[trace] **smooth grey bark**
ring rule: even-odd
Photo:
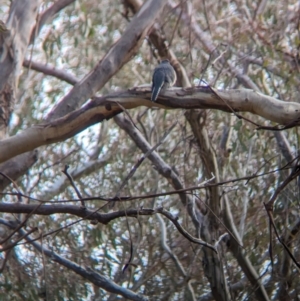
[[[182,12],[180,7],[173,4],[171,0],[169,5],[177,15],[191,30],[191,31],[200,45],[206,49],[209,54],[214,54],[217,58],[220,54],[216,46],[206,32],[202,29],[200,25],[196,23],[193,16]],[[231,250],[252,284],[258,286],[256,293],[258,300],[269,300],[264,287],[258,279],[258,275],[248,259],[241,251],[238,247],[236,240],[232,245]],[[221,64],[221,67],[227,64],[231,73],[244,87],[252,89],[258,92],[259,90],[258,86],[245,74],[239,71],[230,61],[226,61],[224,57],[220,57],[219,64],[216,64],[217,66]],[[279,131],[274,133],[274,135],[280,150],[287,162],[292,161],[293,157],[289,144],[283,133]],[[265,1],[262,1],[257,12],[260,13],[264,10]],[[295,116],[295,120],[290,122],[298,120],[299,116]],[[285,106],[282,102],[282,109],[285,110]],[[271,71],[276,73],[276,68]],[[296,108],[294,113],[298,112]],[[229,229],[232,229],[228,223]]]
[[[70,92],[64,97],[52,111],[47,118],[48,121],[56,119],[63,116],[80,107],[85,101],[94,96],[96,92],[100,90],[111,77],[121,69],[123,65],[127,63],[138,50],[156,19],[168,1],[166,0],[158,1],[154,0],[150,0],[145,2],[128,26],[122,36],[109,51],[99,62],[89,74],[72,88]]]
[[[135,217],[139,215],[152,215],[156,212],[152,209],[128,209],[121,211],[116,211],[108,213],[101,213],[97,212],[97,209],[93,210],[89,209],[82,209],[79,205],[57,204],[45,204],[41,205],[40,203],[36,204],[10,203],[0,203],[0,212],[13,213],[17,214],[22,213],[31,214],[33,211],[35,215],[40,215],[47,216],[60,213],[69,214],[82,218],[86,220],[93,220],[99,223],[103,224],[107,224],[113,220],[122,217],[131,216]],[[110,201],[107,198],[106,201]]]
[[[0,39],[1,46],[0,57],[0,140],[6,136],[7,129],[11,115],[14,109],[15,104],[19,78],[23,61],[29,41],[32,29],[36,21],[38,8],[41,1],[39,0],[14,0],[11,5],[8,19],[6,25],[7,30],[2,35]],[[0,165],[0,171],[4,173],[13,180],[15,180],[26,173],[31,166],[37,161],[37,153],[34,151],[30,151],[27,155],[23,154],[5,163]],[[0,192],[11,182],[8,179],[1,176],[0,179]]]
[[[10,179],[14,180],[24,175],[28,170],[37,160],[38,154],[37,155],[37,150],[33,150],[28,153],[25,153],[17,156],[1,164],[0,165],[0,171],[10,178]],[[11,184],[11,181],[7,178],[0,175],[0,192],[4,190],[7,186]]]
[[[267,293],[265,288],[260,278],[260,275],[256,271],[249,259],[247,255],[243,250],[242,246],[242,242],[239,235],[235,225],[233,221],[230,205],[227,195],[224,195],[224,208],[225,206],[224,215],[224,223],[233,236],[231,236],[228,243],[228,247],[235,257],[245,275],[251,284],[257,300],[262,301],[268,301],[270,300]]]
[[[198,152],[203,164],[203,171],[206,179],[214,175],[214,179],[210,183],[219,183],[219,172],[215,152],[211,145],[205,125],[206,112],[199,110],[190,110],[185,113],[185,116],[191,127],[196,141]],[[223,259],[220,255],[218,256],[209,250],[203,249],[203,265],[206,277],[208,278],[212,292],[215,300],[226,301],[231,299],[223,267]],[[211,243],[217,241],[220,234],[219,227],[220,229],[220,222],[215,218],[220,216],[222,205],[220,201],[219,190],[218,186],[207,188],[208,194],[208,200],[207,205],[211,210],[206,214],[201,231],[202,239]]]
[[[160,175],[167,179],[172,186],[175,190],[180,190],[185,188],[180,178],[172,168],[171,166],[164,161],[156,151],[153,151],[147,158],[151,161]],[[141,149],[143,153],[147,153],[151,148],[151,146],[142,135],[131,122],[131,121],[119,115],[114,118],[114,119],[118,126],[126,132],[140,149]],[[196,229],[196,237],[198,234],[198,232],[202,223],[203,216],[199,209],[195,206],[193,198],[188,194],[184,192],[179,192],[178,194],[182,203],[186,208]]]
[[[168,58],[175,70],[177,75],[177,85],[185,88],[191,86],[187,73],[185,69],[181,64],[173,51],[169,46],[169,42],[163,34],[162,36],[162,29],[157,21],[154,25],[152,30],[149,35],[149,40],[157,50],[160,58]],[[124,5],[132,10],[135,15],[139,10],[142,5],[142,1],[138,0],[125,0]]]
[[[152,0],[146,2],[141,8],[138,13],[131,22],[120,39],[100,61],[96,67],[79,83],[77,83],[74,87],[51,112],[45,120],[53,120],[63,116],[78,108],[88,99],[93,96],[98,90],[102,88],[109,79],[126,63],[127,63],[138,50],[148,32],[165,5],[167,4],[167,0],[160,1]],[[19,164],[24,166],[26,162],[32,154],[28,153],[28,158],[23,157],[24,161]],[[11,178],[17,179],[17,172],[15,176]],[[28,31],[28,36],[32,32]]]
[[[92,125],[111,118],[120,113],[125,109],[132,109],[140,106],[157,107],[168,109],[177,108],[193,109],[197,108],[204,109],[219,109],[227,112],[236,111],[247,111],[277,122],[284,124],[288,124],[296,120],[300,110],[300,104],[291,102],[283,102],[274,98],[249,90],[243,90],[213,91],[209,88],[205,87],[201,87],[182,90],[178,88],[169,89],[164,95],[160,95],[157,102],[150,102],[150,87],[126,91],[122,91],[111,94],[104,97],[95,98],[82,108],[56,120],[43,124],[35,125],[14,136],[0,141],[0,163],[15,156],[40,146],[66,140],[83,130]]]
[[[36,23],[38,8],[42,0],[16,0],[11,3],[9,17],[6,25],[7,31],[0,35],[0,42],[1,46],[0,53],[0,116],[0,140],[5,137],[10,117],[14,107],[19,77],[21,73],[21,69],[27,48],[30,40],[30,36],[33,37],[32,32],[38,33],[33,28]],[[32,151],[17,157],[0,165],[0,170],[13,180],[15,180],[26,173],[31,166],[37,161],[37,151]],[[43,14],[38,25],[38,32],[47,21],[52,18],[54,14],[74,0],[58,1]],[[6,178],[0,177],[0,191],[3,191],[10,183]]]
[[[19,77],[21,73],[22,64],[29,42],[31,31],[36,21],[38,8],[41,0],[14,0],[11,5],[8,19],[6,23],[6,31],[1,34],[0,42],[2,42],[0,52],[0,104],[1,108],[0,113],[0,140],[5,137],[11,114],[14,108],[15,103]]]
[[[23,65],[25,67],[32,70],[39,71],[37,72],[42,72],[43,74],[53,76],[68,83],[72,85],[74,85],[79,82],[79,79],[69,73],[68,74],[65,70],[61,70],[49,65],[45,65],[40,63],[27,60],[24,60]]]

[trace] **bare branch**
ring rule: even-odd
[[[69,165],[65,165],[65,167],[63,171],[62,171],[67,177],[75,191],[77,195],[81,202],[81,205],[84,210],[85,207],[86,209],[85,204],[82,197],[80,192],[76,186],[71,175],[68,172]]]
[[[154,0],[146,1],[137,14],[130,23],[120,39],[115,43],[107,53],[84,79],[79,83],[65,96],[48,116],[47,120],[53,120],[63,116],[73,111],[79,107],[88,99],[94,96],[97,91],[101,89],[114,74],[125,64],[126,64],[139,49],[155,20],[160,13],[167,2],[167,0],[158,1]]]
[[[71,270],[77,274],[88,280],[92,283],[101,288],[109,292],[117,294],[122,296],[130,300],[139,301],[147,301],[148,297],[137,294],[125,288],[118,285],[111,280],[105,276],[101,274],[96,272],[89,268],[85,269],[79,265],[67,259],[60,256],[56,253],[44,247],[28,235],[28,233],[21,229],[19,232],[22,236],[24,238],[33,245],[33,247],[41,253],[45,254],[49,258],[55,262]],[[7,221],[3,219],[0,219],[0,223],[7,226],[14,230],[15,224]]]
[[[20,177],[25,174],[28,170],[37,160],[37,150],[33,150],[33,151],[19,155],[10,160],[0,164],[0,170],[8,176],[14,180],[18,179]],[[0,177],[0,191],[2,191],[11,183],[7,179],[1,176]]]
[[[73,179],[75,180],[81,178],[82,176],[86,176],[102,168],[108,163],[109,155],[109,154],[106,155],[97,159],[90,160],[76,167],[72,168],[71,167],[69,172]],[[37,197],[39,200],[43,200],[43,202],[51,200],[55,195],[57,195],[65,189],[69,183],[65,176],[63,175],[62,175],[56,179],[55,180],[51,185],[49,188],[44,189],[44,190],[39,192]]]
[[[180,63],[173,51],[169,46],[169,41],[167,41],[166,37],[162,36],[161,32],[161,28],[157,21],[153,27],[149,35],[149,40],[154,46],[157,50],[160,57],[163,58],[168,58],[173,66],[176,72],[177,76],[177,81],[179,85],[185,88],[191,86],[188,76],[184,67]],[[123,5],[130,7],[133,12],[137,13],[141,6],[143,2],[135,0],[125,0]]]
[[[1,241],[0,242],[1,245],[5,243],[7,241],[18,231],[23,227],[32,215],[36,213],[37,210],[41,207],[42,203],[41,204],[35,205],[35,207],[30,211],[28,215],[22,222],[17,225],[13,232],[10,233],[6,238]],[[18,204],[22,204],[20,203],[15,203]],[[26,205],[25,203],[24,205]]]
[[[124,179],[117,192],[115,198],[118,197],[120,192],[124,187],[129,180],[134,174],[138,168],[149,155],[154,151],[164,142],[166,138],[176,125],[176,123],[174,123],[158,142],[158,143],[145,153],[137,162],[132,168],[131,170],[125,179]]]
[[[16,0],[11,3],[9,17],[6,24],[5,31],[2,30],[0,36],[0,43],[1,47],[0,54],[0,105],[1,109],[0,118],[0,139],[2,139],[6,134],[7,127],[16,102],[17,89],[23,61],[28,44],[29,43],[30,33],[35,23],[39,4],[41,0]]]
[[[121,103],[124,108],[131,109],[140,106],[168,108],[182,108],[189,109],[194,108],[228,110],[228,106],[205,87],[198,88],[188,89],[184,91],[177,88],[170,89],[166,94],[159,97],[159,101],[154,103],[148,100],[150,97],[150,89],[143,89],[125,92],[120,92],[95,99],[80,109],[71,113],[66,116],[48,123],[34,126],[12,137],[5,139],[0,142],[0,163],[24,152],[32,150],[37,147],[65,140],[94,124],[110,118],[120,113],[122,110],[116,102]],[[299,121],[295,123],[300,117],[300,104],[292,102],[283,102],[277,99],[249,90],[230,90],[228,91],[218,91],[218,94],[229,102],[232,108],[237,111],[247,111],[258,115],[281,124],[287,124],[294,121],[294,126],[298,125]]]
[[[49,75],[55,77],[68,83],[72,85],[74,85],[79,82],[79,79],[63,70],[58,69],[52,66],[46,65],[40,63],[27,60],[24,60],[23,65],[24,67],[40,72],[44,73],[45,75]]]
[[[84,209],[78,206],[72,205],[44,205],[13,203],[0,203],[0,212],[13,213],[30,213],[34,212],[34,214],[39,215],[49,215],[58,213],[71,214],[82,218],[88,220],[96,220],[102,224],[107,224],[111,221],[117,218],[128,216],[129,217],[136,217],[139,215],[152,215],[156,212],[152,209],[147,209],[145,208],[137,210],[138,209],[130,209],[108,213],[103,213],[95,212],[99,209],[94,209],[88,208]]]
[[[153,151],[148,158],[154,165],[159,173],[168,180],[175,189],[175,190],[179,190],[184,189],[183,183],[177,174],[173,170],[159,155],[156,151]],[[136,128],[132,125],[130,121],[117,115],[114,120],[131,138],[142,151],[146,153],[151,149],[150,145]],[[185,193],[179,192],[179,196],[183,205],[187,207],[188,212],[191,217],[196,229],[200,229],[200,225],[199,216],[202,216],[201,211],[197,210],[197,214],[195,213],[194,208],[194,203],[192,197]]]
[[[30,43],[34,43],[33,42],[36,36],[40,33],[41,29],[45,24],[50,22],[53,18],[55,14],[56,14],[67,6],[76,1],[74,0],[57,0],[54,4],[45,11],[43,13],[41,16],[39,16],[38,24],[34,27],[31,33]]]
[[[163,208],[159,208],[155,210],[156,212],[160,213],[169,219],[175,226],[180,233],[190,241],[203,246],[207,247],[212,250],[217,254],[219,254],[218,253],[215,247],[205,242],[200,239],[196,238],[192,236],[180,225],[178,221],[178,217],[175,217],[169,212]]]
[[[133,200],[154,198],[164,196],[177,194],[183,192],[191,192],[197,190],[207,189],[207,187],[221,186],[223,185],[236,183],[242,181],[246,181],[246,183],[253,179],[265,176],[276,173],[285,170],[294,168],[286,165],[281,168],[269,171],[269,172],[258,174],[256,173],[252,175],[243,177],[230,179],[216,183],[211,183],[209,182],[215,178],[208,179],[201,184],[197,186],[191,186],[187,188],[179,189],[161,193],[149,194],[145,195],[133,196],[122,196],[115,198],[97,196],[95,197],[88,197],[82,199],[85,201],[108,201],[106,202],[118,201],[122,202],[127,201],[131,201]],[[80,202],[80,199],[70,199],[66,200],[50,201],[51,204],[76,202]],[[21,194],[22,197],[27,198],[31,200],[43,203],[48,203],[49,200],[44,201],[44,200],[37,198],[31,197],[25,194]],[[0,195],[5,195],[18,196],[20,193],[11,193],[7,192],[5,193],[0,193]]]
[[[160,224],[161,236],[161,243],[162,247],[168,254],[175,264],[179,272],[184,279],[183,281],[189,283],[190,278],[179,259],[176,255],[171,249],[168,245],[166,239],[167,236],[165,223],[163,219],[160,215],[157,215],[157,218]],[[187,287],[188,293],[189,291],[190,298],[189,300],[193,301],[197,300],[195,298],[195,294],[192,286],[188,285]]]
[[[18,243],[27,237],[32,233],[38,230],[38,228],[34,227],[36,228],[32,228],[27,234],[24,230],[24,234],[15,241],[14,242],[9,244],[2,248],[0,248],[0,252],[6,251],[11,249],[15,247]],[[14,230],[14,232],[12,233],[14,233],[18,230]]]
[[[170,0],[169,2],[169,6],[181,19],[184,24],[190,28],[192,32],[195,36],[201,47],[204,47],[207,52],[211,54],[215,53],[216,56],[221,58],[219,60],[222,66],[228,64],[230,70],[233,76],[235,76],[242,83],[244,87],[255,90],[255,91],[259,91],[257,86],[247,75],[240,72],[231,62],[226,60],[223,56],[220,56],[220,54],[213,42],[211,38],[200,26],[200,25],[196,23],[195,19],[192,15],[191,17],[185,13]]]

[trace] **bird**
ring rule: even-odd
[[[176,81],[176,73],[174,69],[170,63],[169,60],[165,59],[160,62],[160,63],[155,69],[153,74],[152,81],[152,90],[151,101],[156,101],[157,98],[161,90],[165,91],[164,90],[174,85]]]

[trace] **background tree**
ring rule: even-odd
[[[4,0],[0,7],[0,126],[1,248],[1,298],[7,300],[294,300],[300,297],[299,276],[299,170],[298,156],[299,142],[298,127],[300,114],[299,91],[300,7],[298,1],[173,1],[169,0],[77,1]],[[161,58],[168,58],[177,72],[177,86],[159,97],[155,104],[150,101],[151,73]]]

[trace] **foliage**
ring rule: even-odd
[[[154,27],[169,44],[169,48],[186,71],[187,77],[193,85],[209,85],[217,89],[251,88],[285,101],[297,102],[299,93],[299,3],[295,1],[241,1],[169,1]],[[211,300],[212,284],[205,271],[202,252],[204,247],[195,244],[179,233],[171,220],[157,214],[117,218],[106,224],[95,224],[71,214],[33,215],[26,222],[25,231],[38,227],[31,237],[44,236],[38,240],[41,245],[83,267],[89,267],[123,287],[156,300]],[[242,241],[242,253],[248,257],[270,299],[279,300],[283,290],[292,300],[300,295],[297,266],[290,261],[288,272],[283,270],[286,254],[274,235],[273,240],[273,267],[269,255],[269,220],[264,207],[279,186],[290,175],[291,169],[282,169],[289,161],[273,131],[256,130],[256,126],[244,119],[239,119],[233,114],[210,109],[197,111],[199,124],[204,128],[216,159],[220,182],[244,178],[218,186],[219,210],[216,214],[218,236],[208,243],[213,244],[224,234],[230,232],[224,220],[224,196],[228,197],[233,221]],[[62,171],[67,164],[77,188],[84,198],[98,197],[107,198],[158,194],[176,190],[171,180],[163,176],[147,157],[120,191],[120,186],[143,154],[126,132],[111,119],[90,127],[71,139],[39,148],[38,162],[17,180],[18,189],[24,194],[51,203],[78,199],[76,192]],[[71,4],[59,11],[50,22],[44,25],[39,35],[27,50],[26,59],[50,65],[81,79],[107,54],[111,47],[122,35],[135,14],[128,1],[88,0]],[[27,240],[22,240],[16,247],[2,253],[1,261],[2,267],[0,297],[10,300],[121,300],[117,296],[83,278],[39,252]],[[162,142],[155,151],[181,180],[185,188],[197,186],[208,180],[202,148],[184,111],[141,108],[127,111],[138,130],[152,146]],[[72,87],[61,79],[24,67],[19,82],[17,99],[8,130],[10,137],[34,124],[41,123]],[[137,86],[151,83],[152,71],[158,63],[159,54],[148,35],[137,54],[115,74],[97,94],[99,96]],[[205,230],[195,228],[187,207],[176,193],[115,203],[113,209],[105,200],[91,200],[84,203],[90,209],[105,213],[124,210],[162,207],[178,218],[179,223],[195,238]],[[255,289],[227,242],[232,239],[229,234],[217,245],[232,300],[258,300]],[[274,221],[280,236],[288,238],[289,232],[299,221],[299,180],[293,180],[278,196],[274,209]],[[188,191],[203,219],[203,228],[211,208],[211,191],[207,188]],[[296,126],[281,133],[286,138],[292,159],[298,156],[299,134]],[[10,185],[3,191],[2,202],[9,203],[17,202],[15,185]],[[270,121],[245,112],[242,116],[261,125],[274,125]],[[298,236],[294,235],[293,241],[287,241],[296,259],[300,260]],[[2,218],[17,220],[25,217],[2,212]],[[5,1],[0,10],[7,18],[10,1]],[[45,0],[39,9],[41,14],[54,3]],[[2,240],[8,235],[7,227],[2,225],[1,234]],[[162,137],[174,124],[175,126],[163,142]],[[162,227],[166,227],[166,237],[161,237]],[[19,237],[16,233],[11,239],[11,244]],[[77,200],[66,204],[81,205]],[[170,251],[163,244],[164,239]],[[234,290],[239,283],[243,285]],[[25,203],[30,200],[22,198]]]

